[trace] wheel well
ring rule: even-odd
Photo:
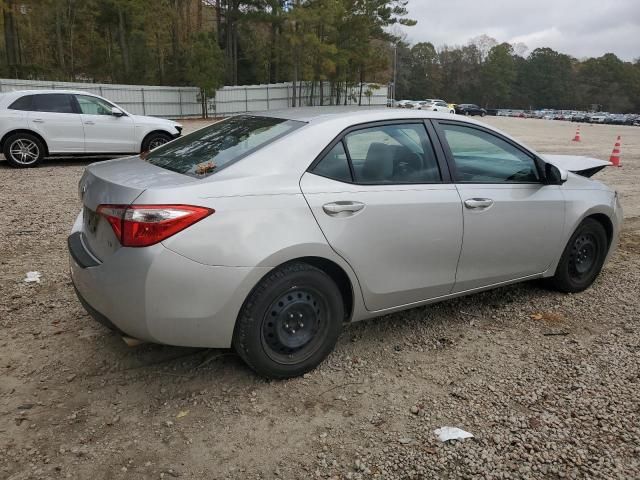
[[[4,146],[6,141],[8,137],[17,133],[22,133],[29,134],[36,137],[41,141],[45,148],[45,153],[47,154],[49,153],[47,144],[43,137],[37,133],[33,131],[25,129],[16,129],[5,134],[0,141],[0,151],[4,151]]]
[[[601,224],[604,228],[607,236],[608,244],[610,246],[612,240],[613,234],[613,225],[610,219],[607,215],[603,214],[594,214],[585,218],[590,218],[595,220]]]
[[[168,132],[164,130],[157,129],[150,132],[146,134],[141,143],[140,146],[141,152],[147,140],[151,135],[159,133],[168,136],[169,138],[173,138],[173,136]]]
[[[352,317],[354,301],[353,287],[348,275],[339,265],[332,261],[321,257],[302,257],[290,261],[293,262],[303,262],[313,266],[325,272],[336,284],[341,293],[344,304],[345,317],[345,321],[349,321]]]

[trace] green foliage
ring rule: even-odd
[[[479,36],[463,47],[443,47],[437,52],[430,43],[418,43],[410,49],[404,45],[399,46],[398,88],[396,98],[418,99],[431,98],[444,98],[453,103],[476,103],[495,108],[534,108],[587,109],[593,104],[600,105],[603,110],[625,112],[640,111],[640,62],[624,62],[611,53],[598,58],[591,58],[581,61],[548,48],[539,48],[532,51],[526,58],[521,55],[527,50],[524,45],[499,44],[487,36]]]
[[[309,98],[300,98],[302,82],[310,99],[316,91],[343,104],[361,83],[389,84],[396,77],[396,98],[443,98],[456,103],[478,103],[491,107],[534,108],[586,108],[595,103],[612,111],[640,111],[640,63],[623,62],[613,54],[581,61],[548,48],[538,48],[525,57],[526,45],[510,45],[481,34],[465,46],[437,48],[428,41],[409,46],[393,35],[388,27],[417,23],[407,17],[408,0],[0,0],[3,31],[0,43],[0,75],[18,78],[166,85],[196,85],[209,95],[220,85],[267,83],[292,81],[297,85],[296,105],[309,104]],[[370,101],[366,88],[357,88],[356,102]],[[394,52],[397,56],[398,69],[393,69]]]
[[[187,53],[187,70],[186,72],[189,83],[199,87],[208,95],[214,94],[215,90],[223,85],[224,77],[224,72],[221,67],[223,64],[223,54],[212,34],[201,32],[194,36],[191,42],[191,47]]]

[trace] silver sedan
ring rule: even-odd
[[[247,364],[261,375],[273,378],[297,377],[315,367],[331,352],[344,324],[529,279],[543,278],[561,292],[579,292],[591,286],[617,242],[623,214],[616,192],[590,177],[609,163],[591,158],[539,154],[505,134],[477,121],[433,112],[380,109],[353,110],[318,108],[235,116],[206,127],[142,155],[89,165],[78,186],[83,206],[68,241],[72,278],[81,302],[94,318],[129,338],[172,345],[221,348],[234,347]]]

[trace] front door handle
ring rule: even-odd
[[[364,209],[365,206],[366,205],[360,202],[344,201],[338,201],[323,205],[323,209],[325,213],[331,216],[345,216],[352,215]]]
[[[486,209],[492,206],[494,202],[492,199],[484,198],[472,198],[464,201],[465,208],[479,210]]]
[[[85,121],[84,123],[87,125],[93,125],[96,124],[92,121]]]
[[[33,123],[44,123],[44,120],[39,118],[37,118],[32,120]]]

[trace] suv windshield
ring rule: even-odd
[[[216,172],[304,125],[304,122],[268,117],[243,115],[230,118],[201,129],[151,151],[145,159],[152,164],[169,170],[199,178],[204,178]]]

